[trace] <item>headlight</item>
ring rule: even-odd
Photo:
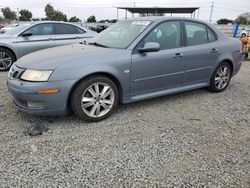
[[[37,70],[32,70],[26,69],[28,70],[25,70],[21,77],[22,80],[31,81],[37,82],[48,81],[49,78],[53,71],[49,71]]]

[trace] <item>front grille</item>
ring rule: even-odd
[[[21,75],[24,71],[26,69],[24,69],[17,67],[14,63],[10,69],[8,76],[10,79],[20,79]]]

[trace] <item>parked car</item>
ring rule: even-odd
[[[84,42],[90,38],[91,38],[97,34],[91,31],[86,28],[79,27],[75,25],[67,23],[61,22],[51,22],[45,21],[47,22],[32,22],[25,24],[19,26],[14,29],[10,30],[4,34],[0,35],[0,71],[4,71],[8,70],[14,61],[27,54],[36,51],[47,48],[75,43],[80,42]]]
[[[5,27],[3,27],[0,29],[0,33],[5,33],[17,27],[18,26],[20,25],[18,24],[11,24]]]
[[[99,33],[103,31],[109,27],[110,26],[104,25],[96,25],[95,30],[98,34]]]
[[[79,44],[53,48],[36,52],[20,58],[10,69],[8,77],[8,87],[15,105],[21,110],[32,114],[49,115],[57,115],[64,114],[70,109],[79,117],[87,121],[98,121],[108,117],[119,103],[127,103],[205,87],[214,92],[222,92],[228,85],[231,79],[240,69],[241,65],[240,40],[229,38],[213,26],[205,22],[185,18],[163,17],[144,17],[135,19],[120,21],[96,36],[89,45]]]
[[[108,28],[110,26],[104,25],[98,25],[94,26],[88,26],[89,29],[98,33],[99,33]]]
[[[1,29],[5,27],[4,25],[0,24],[0,32],[1,34]]]

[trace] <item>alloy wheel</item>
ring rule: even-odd
[[[11,58],[10,54],[6,53],[8,52],[0,51],[0,70],[5,70],[9,69],[13,62],[12,58]]]
[[[105,115],[109,112],[113,105],[114,104],[115,96],[113,89],[107,84],[106,83],[98,82],[99,83],[95,83],[89,86],[84,92],[81,99],[81,105],[83,110],[88,116],[93,117],[101,117]]]
[[[219,90],[223,90],[228,84],[230,80],[231,75],[231,71],[229,67],[226,65],[224,65],[220,67],[217,71],[215,77],[215,82],[214,80],[215,87]]]

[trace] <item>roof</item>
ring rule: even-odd
[[[172,8],[168,7],[116,7],[119,9],[123,9],[129,11],[131,13],[190,13],[190,14],[194,12],[196,10],[200,8],[198,7],[181,7],[177,8],[171,7]]]

